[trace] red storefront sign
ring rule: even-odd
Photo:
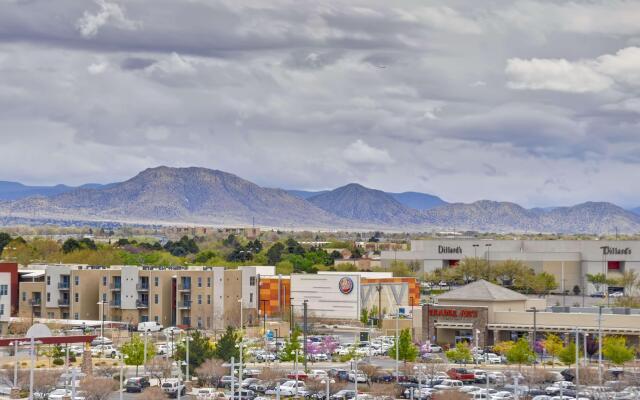
[[[429,311],[429,316],[434,317],[441,317],[464,318],[478,318],[478,310],[460,309],[435,309],[431,308]]]

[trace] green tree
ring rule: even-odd
[[[556,289],[558,285],[557,284],[554,276],[546,272],[541,272],[541,273],[530,276],[524,284],[534,292],[538,294],[544,294],[548,295],[549,291]]]
[[[555,362],[555,357],[557,357],[563,348],[563,342],[558,335],[552,333],[548,333],[545,338],[542,344],[547,354],[552,357],[552,363]]]
[[[8,233],[4,232],[0,232],[0,255],[4,249],[4,248],[12,239],[10,235]]]
[[[122,346],[121,351],[126,357],[124,361],[126,365],[136,365],[136,377],[138,374],[138,367],[144,364],[144,342],[142,338],[138,335],[134,335],[130,340]],[[148,342],[147,349],[147,360],[152,359],[155,355],[155,348],[152,343]]]
[[[77,250],[80,250],[82,247],[80,243],[80,242],[73,238],[69,238],[63,243],[62,247],[63,253],[67,254]]]
[[[603,356],[610,360],[614,365],[622,365],[634,359],[635,355],[635,351],[633,347],[626,347],[626,338],[619,336],[608,336],[603,339],[602,352]]]
[[[280,353],[280,360],[287,362],[295,361],[296,357],[296,351],[298,351],[298,358],[301,359],[302,357],[301,351],[302,347],[300,342],[299,337],[301,333],[299,329],[294,329],[289,339],[285,341],[283,348]]]
[[[527,277],[531,276],[531,270],[520,261],[516,260],[506,260],[499,263],[494,269],[494,271],[503,284],[508,285],[522,284],[527,281]]]
[[[287,275],[292,273],[294,269],[294,265],[289,261],[287,259],[276,264],[276,274],[278,274]]]
[[[207,358],[214,358],[221,359],[228,362],[233,357],[237,360],[239,360],[239,349],[235,346],[240,343],[241,338],[238,332],[230,326],[228,326],[224,334],[218,341],[213,352],[213,356]]]
[[[363,307],[361,310],[360,321],[362,323],[366,325],[367,324],[368,324],[369,317],[369,313],[367,309]]]
[[[520,370],[523,364],[527,364],[531,363],[535,356],[533,351],[530,346],[529,342],[525,337],[521,337],[515,344],[506,354],[507,361],[510,363],[514,363],[519,365]]]
[[[472,361],[472,355],[469,346],[466,342],[458,342],[454,348],[446,352],[446,356],[451,362],[458,363],[466,363]]]
[[[402,330],[399,335],[398,342],[393,344],[393,346],[389,349],[388,354],[394,359],[396,359],[396,346],[398,346],[398,357],[397,359],[405,362],[411,362],[415,360],[419,353],[418,348],[414,345],[412,341],[411,332],[409,328]]]
[[[208,338],[199,331],[197,330],[190,334],[191,339],[189,343],[189,365],[190,371],[194,371],[206,360],[214,357],[215,350]],[[180,343],[176,349],[176,359],[182,361],[186,361],[186,339],[190,336],[187,336],[184,343]]]
[[[285,250],[285,246],[280,242],[277,242],[271,246],[267,251],[267,258],[269,265],[274,265],[278,264],[281,260],[282,254]]]
[[[558,357],[561,362],[566,365],[570,366],[576,362],[576,346],[574,342],[571,342],[566,346],[558,353]]]
[[[596,274],[586,274],[587,281],[592,284],[595,288],[598,293],[603,285],[607,283],[607,278],[605,274],[603,273],[598,273]]]
[[[393,274],[394,277],[406,277],[411,276],[413,275],[410,270],[406,263],[405,263],[401,261],[394,261],[391,263],[391,267],[390,269]]]

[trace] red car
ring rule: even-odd
[[[305,372],[299,371],[297,373],[297,379],[300,381],[305,381],[307,380],[308,376]],[[288,379],[295,380],[296,378],[296,373],[295,371],[291,371],[287,376]]]
[[[463,368],[452,368],[447,371],[447,375],[452,379],[461,381],[467,383],[473,383],[475,380],[475,374]]]

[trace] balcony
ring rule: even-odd
[[[62,299],[58,299],[58,305],[61,307],[69,307],[70,305],[70,299],[68,298],[60,298]]]
[[[121,283],[111,283],[110,286],[110,290],[115,291],[120,291],[121,289]]]
[[[178,285],[178,290],[182,292],[186,292],[191,291],[191,284],[189,283],[186,284],[182,283]]]
[[[58,283],[58,288],[59,290],[63,290],[65,291],[70,290],[70,282],[68,281],[63,281]]]
[[[183,302],[179,302],[179,308],[182,309],[190,309],[191,307],[191,301],[181,301]]]
[[[148,292],[149,290],[149,284],[147,283],[138,283],[136,286],[137,291],[142,292]]]
[[[112,308],[120,308],[121,306],[121,301],[119,300],[113,300],[109,302],[109,306]]]
[[[145,309],[149,307],[149,303],[147,299],[146,301],[141,300],[137,300],[136,303],[136,307],[138,308]]]
[[[41,306],[42,301],[41,298],[32,298],[29,302],[32,307],[37,307]]]

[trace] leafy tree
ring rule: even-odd
[[[398,346],[398,360],[401,360],[405,362],[411,362],[415,360],[419,353],[418,348],[414,345],[412,341],[411,332],[409,328],[402,330],[399,335],[398,342],[393,344],[393,346],[389,349],[388,354],[394,359],[396,359],[396,346]]]
[[[546,353],[552,357],[552,363],[555,362],[555,357],[559,355],[563,348],[563,342],[558,335],[552,333],[548,333],[545,338],[543,342],[543,346]]]
[[[333,260],[342,259],[342,255],[339,251],[335,250],[333,250],[329,255]]]
[[[168,251],[173,255],[179,257],[185,256],[188,254],[196,254],[199,252],[199,248],[194,239],[190,238],[185,235],[177,242],[169,241],[165,244],[164,249]]]
[[[401,261],[393,261],[391,264],[390,270],[393,274],[394,277],[403,277],[412,276],[412,274],[406,263],[405,263]]]
[[[296,349],[298,352],[298,359],[302,358],[300,353],[302,348],[299,339],[300,333],[301,333],[299,329],[294,329],[289,339],[285,341],[283,348],[280,353],[280,360],[285,362],[290,361],[295,361],[296,357]]]
[[[208,359],[194,371],[197,376],[199,381],[206,383],[217,388],[221,377],[225,375],[228,371],[228,367],[224,366],[224,361],[217,359]]]
[[[634,359],[635,355],[635,350],[631,347],[626,347],[626,338],[619,336],[608,336],[603,339],[602,352],[603,356],[610,360],[614,365],[622,365]]]
[[[7,244],[12,240],[11,236],[8,233],[4,232],[0,232],[0,252],[1,254]]]
[[[121,349],[122,353],[127,356],[124,361],[126,365],[136,365],[136,376],[138,376],[138,369],[140,365],[143,365],[144,361],[144,342],[139,335],[134,335],[130,340],[130,341],[124,344]],[[147,360],[152,359],[155,355],[155,347],[150,343],[148,343],[147,348]]]
[[[519,365],[519,369],[521,369],[522,364],[527,364],[531,363],[535,356],[533,351],[531,348],[527,339],[522,336],[506,354],[507,361],[511,363],[516,363]]]
[[[200,331],[196,330],[190,336],[191,340],[189,343],[189,365],[190,371],[194,371],[206,360],[214,357],[215,351],[208,337],[202,334]],[[185,343],[180,343],[176,349],[176,359],[182,361],[186,361],[186,340]]]
[[[78,243],[80,244],[81,248],[85,248],[91,250],[97,250],[97,248],[96,244],[92,239],[86,238],[81,238]]]
[[[458,342],[454,348],[446,352],[446,355],[449,360],[455,363],[466,363],[472,361],[472,356],[471,351],[468,344],[464,342]]]
[[[222,244],[226,247],[234,248],[240,245],[240,243],[237,238],[234,234],[230,234],[227,238],[223,240]]]
[[[239,358],[239,350],[236,346],[241,340],[239,333],[229,325],[226,330],[224,335],[219,339],[216,345],[215,349],[213,353],[213,358],[220,359],[229,362],[233,356],[237,361]]]
[[[558,355],[559,360],[565,365],[570,366],[576,362],[576,347],[575,342],[571,342],[561,350]]]
[[[280,274],[285,275],[291,274],[294,270],[294,266],[293,265],[290,261],[286,260],[280,262],[276,264],[276,274]]]
[[[368,324],[369,317],[369,313],[367,309],[363,307],[361,310],[360,321],[362,323],[366,325],[367,324]]]
[[[626,294],[631,296],[633,291],[636,286],[637,286],[640,279],[639,275],[637,271],[632,269],[628,269],[623,272],[621,277],[617,280],[619,285],[623,287]]]
[[[79,242],[75,239],[73,238],[69,238],[63,243],[62,247],[63,253],[67,254],[77,250],[81,249],[82,247]]]
[[[596,274],[586,274],[587,281],[592,284],[595,288],[598,293],[603,285],[607,283],[607,278],[605,274],[603,273],[598,273]]]
[[[528,278],[526,286],[538,294],[547,294],[558,286],[555,280],[554,276],[546,272],[542,272],[540,273]]]
[[[288,254],[291,254],[304,255],[305,251],[301,244],[294,239],[292,238],[288,238],[286,242],[286,249]]]
[[[199,263],[205,263],[210,260],[216,257],[217,255],[215,252],[208,250],[198,253],[194,259],[194,262]]]
[[[277,242],[271,246],[267,252],[267,256],[269,265],[275,265],[281,261],[282,254],[285,250],[285,246],[280,242]]]
[[[493,350],[497,353],[502,355],[506,355],[515,345],[515,342],[511,341],[503,341],[497,343],[493,346]]]
[[[502,282],[503,285],[514,285],[516,281],[520,281],[525,282],[527,277],[532,275],[531,269],[524,265],[521,261],[517,260],[506,260],[499,263],[494,269],[497,276]]]

